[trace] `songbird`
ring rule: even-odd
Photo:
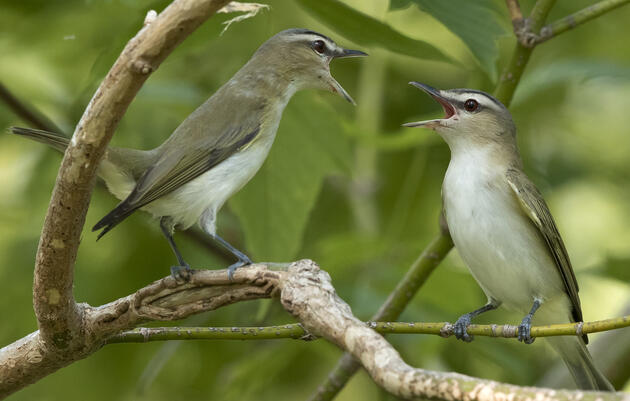
[[[458,339],[471,342],[472,336],[467,333],[467,327],[475,316],[503,305],[526,315],[518,328],[518,339],[526,343],[534,342],[531,336],[532,318],[538,324],[548,324],[583,321],[577,283],[567,251],[547,205],[539,191],[523,171],[523,165],[517,148],[515,124],[507,108],[499,101],[487,93],[470,89],[439,90],[418,82],[409,83],[427,93],[442,106],[446,114],[444,118],[403,124],[408,127],[425,127],[436,131],[447,143],[451,152],[451,158],[442,186],[443,209],[448,227],[456,248],[488,299],[486,305],[459,318],[454,325],[454,333]],[[589,340],[584,336],[547,337],[547,340],[563,359],[578,386],[583,389],[615,390],[595,365],[585,345]]]
[[[217,235],[215,225],[217,213],[224,203],[256,174],[266,158],[274,140],[283,111],[293,94],[302,89],[318,89],[327,90],[338,94],[354,105],[353,99],[331,74],[329,64],[333,59],[368,55],[363,51],[343,49],[327,36],[307,29],[289,29],[276,34],[260,46],[250,59],[235,75],[183,121],[163,144],[152,150],[142,150],[108,147],[97,173],[105,182],[110,192],[122,201],[93,227],[93,231],[102,230],[97,237],[100,238],[139,208],[159,219],[162,231],[176,256],[178,264],[170,269],[174,276],[187,276],[190,269],[174,242],[173,235],[175,229],[185,229],[198,222],[203,231],[231,252],[239,260],[228,268],[230,279],[237,267],[253,263],[250,258]],[[70,139],[61,134],[26,128],[11,127],[11,132],[49,145],[64,153]]]

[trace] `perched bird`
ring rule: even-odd
[[[547,324],[583,321],[577,282],[565,247],[548,208],[539,191],[524,173],[516,141],[516,128],[509,112],[504,105],[487,93],[469,89],[439,90],[417,82],[409,83],[426,92],[441,104],[446,114],[444,118],[403,124],[408,127],[427,127],[440,134],[451,150],[451,158],[442,186],[443,207],[447,224],[457,250],[488,298],[486,305],[459,318],[453,327],[457,338],[467,341],[473,340],[466,330],[472,318],[502,305],[525,315],[518,329],[518,339],[526,343],[534,342],[530,332],[532,319],[538,324]],[[595,365],[586,347],[587,337],[565,336],[546,339],[562,357],[578,386],[583,389],[615,390]]]
[[[183,121],[163,144],[150,151],[108,147],[97,173],[105,182],[110,192],[122,201],[93,227],[93,231],[100,230],[99,239],[135,211],[141,209],[160,219],[160,226],[178,260],[178,265],[171,268],[173,276],[185,276],[190,269],[178,249],[173,238],[174,228],[185,229],[198,222],[204,232],[230,251],[239,260],[228,268],[230,279],[237,267],[252,263],[250,258],[216,234],[215,223],[217,213],[224,203],[256,174],[266,158],[273,142],[285,106],[296,91],[312,88],[332,91],[354,104],[353,99],[331,75],[329,64],[335,58],[366,56],[364,52],[340,48],[333,40],[319,33],[304,29],[288,29],[277,34],[262,44],[247,63],[225,84]],[[60,134],[25,128],[12,127],[10,132],[45,143],[62,152],[67,148],[70,139]]]

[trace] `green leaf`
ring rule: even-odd
[[[452,0],[446,1],[424,0],[393,0],[390,5],[390,9],[397,9],[410,2],[416,5],[423,11],[431,15],[462,40],[468,47],[479,62],[483,70],[488,73],[492,80],[496,80],[497,76],[496,64],[499,52],[497,41],[498,37],[506,34],[505,25],[501,22],[501,18],[494,0]]]
[[[337,32],[353,42],[365,46],[374,46],[383,48],[393,52],[422,59],[455,63],[455,61],[427,42],[410,38],[393,29],[389,26],[336,0],[296,0],[305,10]]]
[[[609,256],[600,271],[603,275],[607,277],[616,279],[626,283],[630,281],[630,258],[626,257],[619,257]]]
[[[311,94],[309,97],[298,95],[288,106],[279,128],[275,143],[265,163],[259,172],[245,188],[230,200],[230,206],[242,222],[248,252],[251,252],[256,260],[277,261],[287,261],[293,258],[301,246],[304,231],[311,211],[317,199],[325,177],[334,173],[344,173],[348,171],[351,158],[351,149],[347,136],[343,134],[342,122],[339,115],[328,102],[337,100],[328,96],[324,99]]]
[[[402,9],[409,7],[411,4],[410,0],[391,0],[390,3],[389,9],[391,10],[395,10]]]

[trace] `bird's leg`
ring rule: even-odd
[[[219,243],[234,255],[239,261],[233,264],[228,267],[228,277],[230,281],[233,279],[233,276],[236,269],[243,266],[252,264],[253,263],[249,257],[242,252],[237,249],[228,242],[219,236],[213,233],[212,237]]]
[[[456,338],[462,340],[466,342],[471,342],[474,337],[467,333],[467,328],[471,323],[471,319],[485,312],[496,309],[500,304],[494,300],[490,300],[487,304],[480,308],[471,312],[465,314],[459,317],[455,323],[453,328],[453,332]]]
[[[184,261],[183,257],[177,247],[174,240],[172,233],[172,224],[170,218],[166,217],[162,217],[160,220],[160,225],[161,229],[177,259],[179,266],[171,266],[171,275],[176,279],[180,278],[181,279],[187,280],[190,278],[191,270],[190,266]]]
[[[534,314],[541,305],[541,300],[535,299],[532,307],[530,311],[523,319],[521,323],[518,327],[518,340],[530,345],[536,339],[531,337],[531,321]]]

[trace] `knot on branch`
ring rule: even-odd
[[[531,19],[527,18],[522,19],[518,19],[513,21],[514,32],[517,39],[521,45],[527,48],[533,48],[538,44],[539,40],[539,36],[533,32]]]
[[[290,265],[288,269],[288,276],[282,284],[281,301],[286,310],[302,322],[306,330],[318,336],[324,335],[328,338],[336,338],[340,336],[347,325],[346,319],[354,319],[350,307],[338,297],[332,284],[330,276],[327,272],[321,270],[317,264],[311,260],[301,260]],[[335,332],[329,332],[331,327]]]

